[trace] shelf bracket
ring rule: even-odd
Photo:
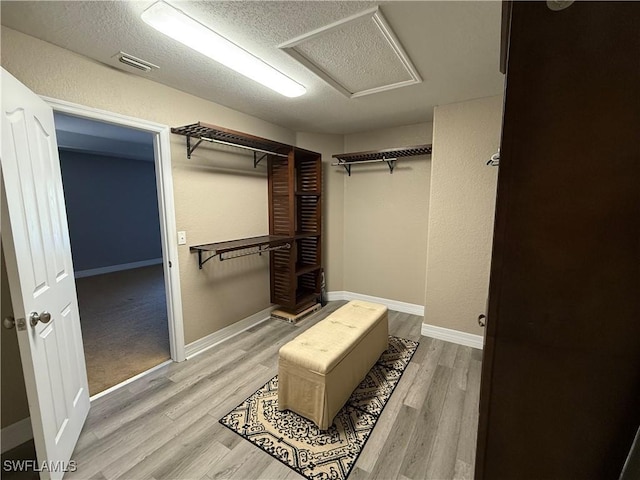
[[[207,257],[203,259],[202,250],[198,250],[198,259],[199,269],[202,269],[204,264],[208,261],[218,255],[216,254],[214,254]]]
[[[192,154],[195,150],[201,143],[203,139],[199,139],[195,145],[191,146],[191,136],[187,135],[186,137],[187,149],[187,159],[190,159]]]
[[[345,169],[349,177],[351,174],[351,165],[346,162],[342,160],[338,160],[340,161],[336,164],[341,166]]]
[[[257,152],[255,151],[254,150],[253,155],[254,168],[258,168],[257,167],[263,159],[265,159],[267,155],[267,153],[263,154],[260,158],[257,158]]]
[[[386,162],[389,168],[390,172],[390,174],[392,174],[396,164],[397,159],[387,159],[383,157],[383,159],[382,160]]]

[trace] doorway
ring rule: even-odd
[[[123,260],[97,251],[95,232],[93,245],[83,252],[80,243],[73,244],[74,232],[71,217],[69,223],[83,337],[97,333],[91,339],[93,347],[85,344],[91,399],[101,396],[143,374],[165,359],[180,361],[185,360],[182,314],[177,257],[177,245],[169,144],[169,127],[162,125],[53,99],[44,98],[54,110],[66,199],[68,195],[65,176],[69,179],[80,168],[98,167],[96,173],[104,182],[79,188],[85,196],[97,196],[98,189],[112,197],[123,196],[123,184],[129,182],[133,188],[136,180],[142,182],[141,171],[145,171],[144,179],[146,192],[143,201],[146,206],[137,209],[146,212],[146,220],[155,219],[155,226],[127,237],[126,228],[119,228],[112,239],[125,235],[124,241],[118,248],[132,247],[131,256]],[[114,369],[98,355],[97,343],[107,356],[117,359],[122,381],[112,386],[105,384],[93,388],[90,357],[95,357],[98,375],[111,374]],[[107,186],[105,171],[99,171],[99,165],[113,167],[119,161],[119,174],[110,174],[115,182],[119,177],[122,184]],[[93,216],[97,231],[104,233],[104,220],[110,209],[108,204],[106,213]],[[111,214],[125,215],[126,206],[113,204]],[[123,341],[119,342],[113,334],[119,322]],[[150,342],[148,351],[138,342],[144,337]],[[113,150],[112,158],[104,159],[107,146]],[[93,164],[77,156],[92,156]],[[85,137],[77,135],[80,123]],[[90,216],[85,205],[84,221]],[[82,263],[76,257],[79,252],[83,255]],[[125,227],[121,219],[116,227]],[[121,169],[134,168],[125,174]],[[75,128],[64,122],[77,123]],[[148,233],[155,229],[155,238]]]
[[[153,142],[151,133],[57,112],[54,116],[79,307],[90,396],[98,394],[170,359],[167,305],[162,264],[162,252]]]

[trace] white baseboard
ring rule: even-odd
[[[13,424],[6,427],[1,430],[1,453],[4,453],[28,441],[33,438],[30,416]]]
[[[429,337],[479,349],[483,349],[484,340],[483,336],[437,326],[426,324],[423,323],[421,329],[421,335]]]
[[[345,296],[347,292],[341,291],[329,291],[331,292],[327,292],[327,300],[330,301],[337,301],[346,300]]]
[[[404,313],[407,313],[420,316],[424,316],[424,306],[393,300],[356,293],[344,291],[335,291],[333,292],[328,292],[327,297],[329,301],[342,300],[359,300],[377,303],[387,306],[388,309]]]
[[[263,322],[269,319],[272,311],[278,307],[272,306],[261,311],[211,334],[185,346],[185,354],[187,360],[213,347],[218,344],[235,336],[250,328]]]
[[[345,291],[334,291],[326,293],[328,301],[351,300],[360,300],[383,304],[391,310],[420,316],[424,316],[424,306],[356,293]],[[483,336],[477,335],[437,326],[429,325],[423,323],[421,329],[421,335],[479,349],[483,349]]]
[[[91,269],[76,271],[74,273],[74,278],[80,278],[98,275],[131,269],[139,268],[153,265],[162,264],[163,260],[162,258],[155,258],[157,259],[152,259],[129,263],[109,266]]]

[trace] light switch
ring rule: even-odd
[[[186,238],[186,232],[184,231],[179,231],[177,232],[178,238],[178,244],[181,245],[185,245],[187,241]]]

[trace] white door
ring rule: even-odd
[[[35,443],[42,478],[62,478],[65,470],[74,468],[69,462],[89,409],[89,395],[69,237],[52,108],[2,68],[2,137],[1,158],[3,185],[2,212],[2,240],[5,256]]]

